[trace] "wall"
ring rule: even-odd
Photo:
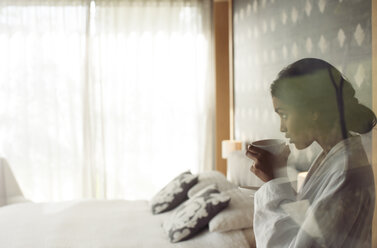
[[[371,32],[371,1],[367,0],[266,0],[233,0],[234,72],[234,104],[235,108],[234,123],[235,140],[250,141],[266,138],[279,138],[283,137],[279,130],[279,119],[273,110],[269,89],[269,85],[283,67],[303,57],[317,57],[328,61],[340,70],[352,83],[357,92],[357,97],[364,104],[372,108],[372,80],[371,65],[372,61]],[[292,157],[298,158],[290,160],[298,170],[306,170],[320,148],[314,144],[308,151],[299,152],[292,147]],[[370,156],[371,138],[369,134],[363,139]]]
[[[234,123],[234,134],[236,140],[249,141],[272,137],[283,137],[279,132],[279,120],[272,110],[272,105],[269,94],[269,85],[281,68],[296,60],[305,57],[316,57],[324,59],[336,66],[352,83],[361,102],[377,111],[377,69],[372,70],[372,54],[375,69],[377,64],[377,1],[365,0],[233,0],[234,74],[234,104],[235,108]],[[307,169],[308,162],[313,159],[319,148],[314,146],[304,153],[294,150],[293,154],[299,162],[290,165],[300,170]],[[374,129],[373,163],[375,179],[377,183],[377,128]],[[367,135],[362,138],[371,161],[372,152],[371,141],[371,135]],[[376,215],[373,224],[373,247],[377,246],[377,220]],[[228,161],[229,168],[240,160]]]

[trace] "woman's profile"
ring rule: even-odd
[[[285,177],[276,173],[277,169],[285,166],[289,152],[288,146],[280,155],[274,155],[250,144],[245,154],[255,162],[250,170],[266,183],[255,193],[254,220],[254,231],[258,247],[371,247],[371,235],[375,193],[372,169],[361,141],[360,135],[370,132],[376,124],[376,116],[370,109],[359,103],[351,84],[334,66],[320,59],[306,58],[289,65],[281,71],[271,85],[271,94],[274,107],[281,120],[280,130],[298,150],[305,149],[315,141],[321,146],[322,151],[311,165],[304,183],[299,192],[295,191]]]

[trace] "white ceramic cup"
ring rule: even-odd
[[[283,152],[284,148],[286,145],[286,141],[281,139],[266,139],[264,140],[260,140],[250,143],[254,146],[265,150],[268,151],[273,154],[277,155]],[[275,178],[279,177],[283,177],[286,176],[286,169],[285,167],[283,168],[278,168],[274,170],[274,174]],[[251,166],[252,166],[255,164],[253,163]]]
[[[265,140],[260,140],[252,142],[251,144],[254,146],[265,150],[271,152],[271,153],[276,155],[282,152],[286,144],[285,140],[279,139],[263,139]]]

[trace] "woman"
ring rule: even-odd
[[[271,86],[272,101],[275,109],[281,120],[280,130],[299,151],[308,147],[316,141],[323,149],[311,165],[303,186],[297,194],[286,178],[278,172],[285,167],[289,150],[288,146],[280,155],[274,155],[257,147],[249,145],[246,155],[255,161],[250,170],[266,183],[255,193],[254,231],[258,247],[371,247],[371,233],[374,204],[374,186],[373,173],[362,145],[359,134],[369,133],[376,124],[376,116],[370,109],[358,103],[353,87],[336,68],[321,59],[306,58],[293,63],[281,71]]]

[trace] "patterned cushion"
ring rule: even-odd
[[[163,222],[163,228],[168,235],[171,242],[176,242],[188,239],[203,229],[214,216],[229,205],[230,197],[220,192],[214,188],[214,185],[210,185],[209,187],[204,189],[184,203],[171,214],[168,219]]]
[[[221,173],[217,171],[207,171],[209,172],[204,172],[199,174],[198,183],[191,188],[188,192],[188,197],[190,198],[198,192],[204,188],[206,188],[208,185],[215,184],[217,185],[217,189],[221,191],[225,191],[231,189],[236,188],[238,187],[234,184],[228,181],[225,176]]]
[[[188,171],[181,174],[175,178],[154,196],[150,202],[152,211],[153,214],[157,214],[173,209],[187,199],[187,193],[190,188],[198,182],[198,177],[191,174],[192,173]]]
[[[227,195],[232,199],[228,207],[223,211],[222,211],[209,221],[209,230],[212,232],[226,232],[228,231],[249,228],[253,227],[254,202],[254,198],[248,193],[243,192],[239,189],[234,189],[222,192]]]

